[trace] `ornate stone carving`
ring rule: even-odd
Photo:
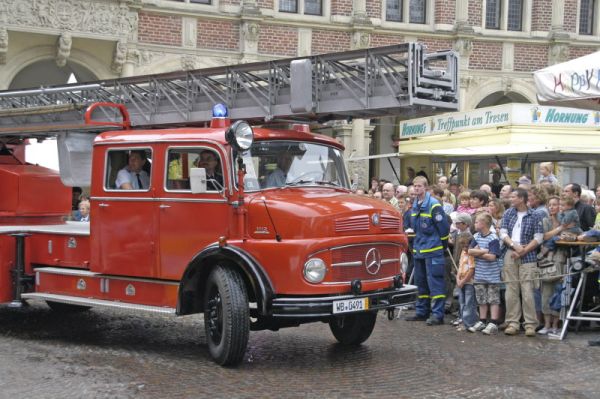
[[[370,45],[370,36],[369,32],[362,31],[358,31],[353,33],[353,49],[361,49],[368,48]]]
[[[61,67],[65,66],[71,51],[72,41],[71,32],[64,32],[59,38],[57,42],[57,47],[56,62],[57,66]]]
[[[551,65],[567,61],[569,56],[569,48],[568,44],[564,43],[553,43],[549,48],[549,64]]]
[[[455,51],[459,53],[460,57],[469,57],[473,47],[472,40],[471,40],[467,38],[463,38],[461,37],[456,40],[453,47]]]
[[[0,22],[9,26],[28,26],[40,29],[51,29],[65,31],[88,33],[97,33],[114,36],[131,37],[137,30],[138,16],[136,11],[131,11],[127,2],[116,3],[112,1],[102,0],[37,0],[33,1],[15,0],[0,0]]]
[[[258,41],[260,32],[260,26],[258,23],[254,22],[248,22],[244,24],[243,32],[244,36],[244,39],[249,41],[256,42]]]
[[[181,66],[183,70],[191,70],[198,69],[197,63],[197,59],[195,56],[191,55],[185,55],[181,57]]]
[[[0,64],[5,64],[6,62],[6,55],[8,51],[8,47],[9,41],[8,36],[8,32],[6,28],[2,27],[1,29],[0,27]]]
[[[503,76],[501,82],[501,84],[503,88],[504,93],[506,94],[512,91],[512,80],[511,78],[507,76]]]
[[[135,57],[136,60],[135,63],[136,66],[143,66],[150,65],[154,61],[159,58],[163,57],[165,54],[161,52],[154,52],[147,50],[133,50],[128,53],[128,56]]]
[[[479,86],[481,83],[481,77],[477,76],[467,76],[463,74],[463,75],[460,76],[460,87],[463,88],[468,88],[472,86]]]
[[[124,65],[127,59],[127,42],[123,41],[124,40],[120,40],[116,43],[111,67],[112,71],[117,74],[121,74]]]

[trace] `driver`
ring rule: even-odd
[[[266,187],[280,187],[284,186],[287,180],[287,175],[291,166],[293,161],[293,157],[291,153],[287,152],[283,152],[279,154],[277,162],[277,169],[270,173],[267,178]]]

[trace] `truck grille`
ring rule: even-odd
[[[400,227],[400,219],[396,217],[384,215],[382,215],[381,218],[381,228],[384,229],[393,229],[399,231]]]
[[[369,215],[360,215],[356,216],[340,219],[335,220],[335,229],[336,233],[353,231],[364,230],[369,230]]]
[[[345,246],[331,249],[331,254],[332,264],[329,282],[348,282],[355,279],[368,280],[375,280],[393,276],[400,273],[400,253],[401,247],[399,244],[387,243],[370,243]],[[374,259],[381,259],[379,270],[373,264],[368,270],[367,265],[367,260],[372,264]],[[378,252],[380,257],[378,257],[372,252]]]

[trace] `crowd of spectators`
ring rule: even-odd
[[[491,335],[503,330],[506,335],[517,335],[523,327],[526,336],[538,336],[559,337],[559,311],[562,306],[561,299],[562,283],[566,270],[567,248],[555,245],[558,240],[600,241],[600,185],[593,191],[575,182],[561,185],[552,173],[553,163],[545,162],[540,165],[539,180],[535,184],[529,176],[524,175],[512,184],[502,184],[500,171],[494,171],[491,184],[482,184],[478,189],[469,189],[442,175],[428,187],[430,194],[439,201],[452,224],[446,261],[448,273],[447,312],[456,314],[452,323],[458,330]],[[368,190],[357,190],[357,194],[378,198],[401,211],[404,216],[405,225],[415,198],[412,181],[417,174],[428,178],[423,172],[416,173],[409,168],[409,179],[403,184],[397,185],[373,177]],[[589,258],[600,261],[600,251],[594,251]]]

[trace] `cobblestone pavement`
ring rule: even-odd
[[[600,398],[600,348],[587,347],[587,340],[599,336],[600,332],[570,333],[566,341],[561,342],[540,338],[489,336],[456,331],[449,325],[430,327],[421,322],[389,321],[381,312],[373,335],[364,345],[351,349],[337,345],[326,324],[317,323],[275,332],[252,332],[247,354],[242,365],[231,369],[218,367],[209,359],[201,318],[197,316],[178,318],[95,309],[84,313],[62,316],[39,304],[23,310],[0,308],[0,398],[81,398],[85,397],[196,398],[208,397],[221,398],[330,398],[376,397],[381,398],[468,398],[491,397],[520,398]]]

